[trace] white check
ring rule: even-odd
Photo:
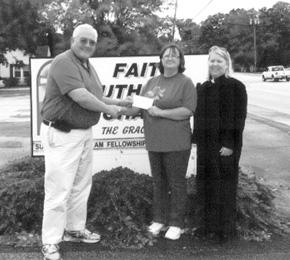
[[[144,109],[146,109],[150,108],[153,104],[154,99],[141,96],[138,95],[134,95],[133,98],[133,102],[132,106]]]

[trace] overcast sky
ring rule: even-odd
[[[271,8],[275,3],[280,2],[277,0],[178,0],[177,18],[181,19],[188,18],[194,19],[193,21],[199,24],[200,22],[205,20],[209,15],[213,15],[217,13],[229,13],[233,9],[244,8],[242,9],[248,10],[253,8],[257,10],[261,9],[262,7]],[[285,2],[290,3],[290,0],[282,0]],[[174,15],[174,9],[172,12],[172,18]]]

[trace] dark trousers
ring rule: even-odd
[[[238,179],[238,164],[240,153],[227,157],[219,156],[208,157],[204,156],[204,161],[198,161],[197,168],[197,187],[199,203],[199,212],[201,216],[201,221],[200,226],[204,231],[204,235],[209,235],[213,234],[226,239],[234,237],[236,232],[235,228],[236,212],[236,202]]]
[[[186,212],[187,192],[186,175],[190,153],[190,149],[185,151],[171,152],[149,152],[149,158],[153,180],[153,221],[172,226],[183,228],[184,224],[184,220]]]

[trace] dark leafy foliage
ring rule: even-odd
[[[289,222],[276,207],[274,201],[275,195],[270,186],[263,184],[253,172],[251,175],[240,172],[238,195],[238,216],[237,227],[239,236],[246,240],[253,240],[257,241],[266,240],[271,237],[272,233],[282,235],[290,232],[289,226]]]
[[[21,232],[23,230],[29,232],[33,231],[40,232],[44,196],[43,187],[43,175],[44,169],[43,160],[37,159],[26,158],[23,160],[15,161],[0,172],[0,199],[1,203],[0,214],[0,234],[7,233]]]
[[[92,189],[88,204],[88,225],[90,229],[101,231],[103,245],[114,247],[139,248],[153,244],[155,240],[147,231],[147,226],[152,219],[152,179],[149,175],[138,174],[127,168],[120,167],[109,171],[103,171],[94,175]],[[44,162],[42,158],[33,158],[25,157],[12,163],[0,171],[0,199],[1,203],[0,216],[1,221],[0,230],[1,235],[13,234],[16,238],[9,241],[17,246],[26,246],[39,244],[41,227],[44,193],[43,189],[44,169]],[[241,239],[260,241],[269,239],[273,233],[282,235],[290,232],[289,226],[283,213],[276,207],[274,200],[277,193],[269,186],[262,182],[254,173],[250,174],[241,171],[240,176],[238,194],[238,219],[237,224],[238,234]],[[189,233],[196,228],[196,220],[200,217],[195,210],[196,196],[195,177],[188,178],[188,210],[186,228]],[[0,237],[1,242],[4,236]]]
[[[12,87],[17,85],[19,81],[19,79],[17,78],[5,78],[3,81],[4,86],[7,87]]]
[[[148,222],[151,218],[152,193],[152,178],[145,174],[140,175],[135,173],[129,169],[119,167],[108,172],[104,171],[95,175],[93,181],[93,186],[88,205],[89,210],[88,215],[88,222],[95,227],[101,228],[103,235],[103,243],[106,245],[115,246],[130,247],[134,246],[141,247],[150,244],[155,240],[146,231]]]
[[[37,42],[37,36],[40,31],[42,26],[39,22],[37,8],[31,4],[28,0],[23,1],[15,0],[1,0],[0,5],[0,31],[1,29],[0,38],[0,52],[6,53],[6,51],[18,49],[22,50],[26,53],[34,53],[36,47],[39,42]]]

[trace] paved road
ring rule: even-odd
[[[262,82],[261,75],[240,74],[234,75],[246,84],[249,99],[248,114],[244,136],[244,146],[240,165],[251,169],[269,180],[267,181],[277,184],[290,184],[290,162],[289,158],[290,150],[290,108],[289,104],[290,94],[290,82],[283,81],[279,82]]]
[[[0,87],[0,152],[1,156],[0,161],[0,168],[10,161],[21,158],[25,156],[29,156],[31,154],[30,149],[30,101],[29,94],[30,92],[28,88],[11,89],[9,90]]]

